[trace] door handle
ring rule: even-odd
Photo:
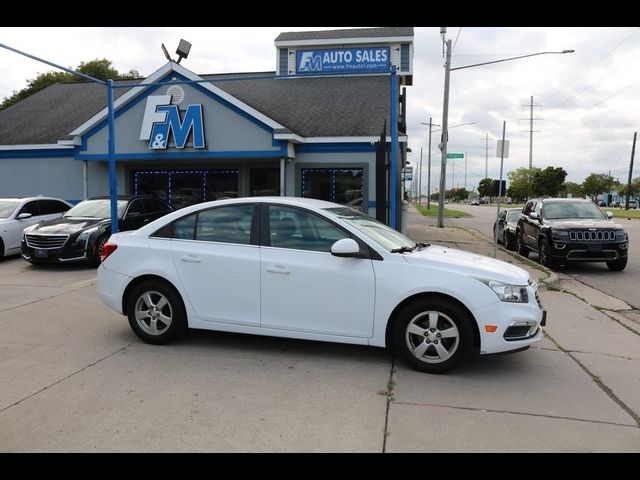
[[[197,256],[193,255],[182,255],[184,256],[180,256],[180,260],[184,262],[191,263],[199,263],[201,262],[201,258]]]
[[[270,266],[266,268],[267,271],[272,273],[283,274],[289,274],[290,270],[287,268],[281,265],[273,265],[275,266]]]

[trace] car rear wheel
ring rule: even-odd
[[[473,320],[461,307],[443,299],[425,299],[407,305],[400,312],[394,327],[393,337],[395,350],[407,363],[417,370],[430,373],[443,373],[452,369],[464,358],[469,354],[472,348],[472,324]]]
[[[509,234],[510,233],[506,230],[505,229],[503,236],[503,246],[508,250],[509,250],[513,251],[515,248],[513,235]]]
[[[186,317],[185,308],[179,294],[171,287],[162,281],[150,280],[139,285],[132,291],[128,301],[127,314],[130,325],[137,336],[147,343],[156,344],[163,344],[168,343],[178,337],[186,329]]]
[[[529,253],[529,249],[524,243],[521,232],[516,232],[516,250],[518,254],[524,257],[527,257]]]
[[[628,257],[621,257],[616,260],[611,261],[607,261],[607,267],[612,271],[623,271],[627,264]]]

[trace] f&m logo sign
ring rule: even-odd
[[[171,105],[171,95],[148,96],[139,139],[149,141],[149,149],[166,149],[169,145],[170,137],[173,133],[175,148],[184,149],[191,132],[193,132],[193,148],[205,148],[202,108],[201,104],[188,105],[182,120],[177,105]]]

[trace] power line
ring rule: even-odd
[[[456,45],[461,32],[462,27],[459,27],[459,29],[455,40],[452,49],[452,54],[455,47]]]

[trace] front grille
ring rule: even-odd
[[[69,237],[69,235],[41,235],[25,234],[27,245],[32,248],[47,249],[58,249],[62,247],[65,243]]]
[[[616,232],[614,231],[598,230],[600,231],[592,230],[578,230],[574,231],[570,231],[569,236],[570,240],[575,241],[611,241],[615,240]]]

